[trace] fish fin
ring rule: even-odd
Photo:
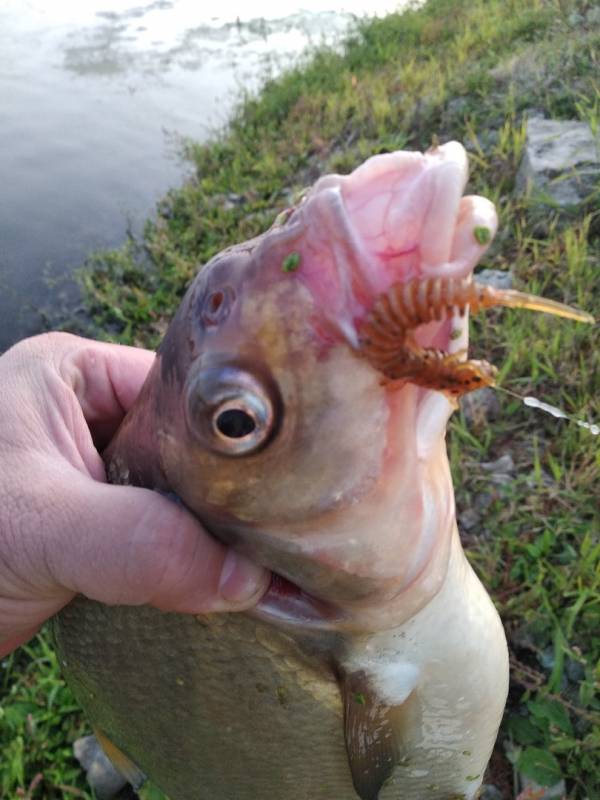
[[[97,728],[93,728],[94,734],[104,753],[121,775],[130,783],[134,790],[139,790],[146,780],[146,776],[129,757],[124,754],[104,733]]]
[[[410,695],[404,705],[392,706],[377,695],[370,686],[365,672],[359,671],[342,675],[342,690],[344,702],[345,740],[354,786],[361,800],[377,800],[381,789],[386,781],[391,775],[396,765],[402,763],[401,736],[403,709],[410,700]]]

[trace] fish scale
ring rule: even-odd
[[[345,750],[342,701],[335,676],[323,669],[323,663],[300,654],[294,641],[262,622],[241,614],[221,614],[215,626],[203,618],[164,613],[148,608],[109,607],[79,598],[63,612],[54,630],[59,656],[70,685],[91,720],[143,770],[149,763],[161,777],[161,789],[178,800],[257,800],[261,798],[296,800],[356,799]],[[164,737],[164,719],[177,720],[183,735],[176,742]],[[157,659],[142,656],[158,644],[165,656]],[[144,730],[143,756],[137,730]],[[113,708],[110,697],[120,700]]]
[[[344,738],[343,699],[335,670],[323,657],[323,646],[318,637],[297,637],[246,613],[194,616],[160,612],[149,607],[110,607],[79,597],[54,620],[55,640],[61,665],[74,694],[93,723],[143,771],[159,777],[159,787],[176,800],[361,800],[353,785]],[[390,664],[415,659],[416,653],[435,649],[442,631],[456,618],[465,615],[477,646],[459,640],[449,642],[443,660],[431,663],[429,679],[438,689],[422,692],[433,699],[408,711],[414,718],[399,718],[394,733],[399,735],[399,763],[374,800],[453,800],[475,796],[467,787],[481,779],[471,764],[491,749],[495,735],[494,705],[487,719],[485,673],[501,668],[506,657],[500,623],[489,599],[462,555],[456,537],[448,577],[436,600],[402,627],[362,636],[338,635],[330,648],[350,670],[364,664],[367,652],[386,652]],[[483,718],[483,725],[456,740],[456,718],[460,705],[446,710],[438,700],[444,687],[454,700],[478,686],[482,693],[468,715]],[[496,686],[499,698],[506,690],[505,681]],[[448,676],[446,662],[455,670]]]

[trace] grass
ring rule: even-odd
[[[513,271],[515,286],[577,305],[600,317],[600,192],[592,193],[583,206],[562,217],[547,198],[517,196],[514,184],[524,145],[527,113],[587,121],[597,133],[600,115],[600,24],[595,3],[579,0],[432,0],[424,8],[359,25],[342,52],[320,51],[277,80],[270,81],[259,96],[243,98],[228,128],[207,146],[188,142],[187,155],[195,165],[195,178],[163,198],[141,241],[92,257],[82,275],[97,336],[155,347],[196,268],[225,246],[263,231],[296,192],[327,171],[348,171],[372,154],[405,147],[419,150],[453,137],[465,143],[471,156],[470,190],[491,198],[499,209],[500,231],[482,266]],[[512,666],[510,700],[488,779],[513,798],[515,775],[524,773],[548,785],[564,778],[569,800],[600,797],[600,521],[598,506],[600,459],[598,440],[576,425],[528,409],[512,397],[501,394],[498,418],[468,422],[463,411],[453,417],[448,438],[459,517],[475,512],[478,524],[463,532],[468,555],[499,608],[508,633]],[[2,797],[91,797],[70,755],[70,744],[86,727],[60,675],[44,634],[3,662],[0,674],[0,793]],[[492,312],[472,322],[472,352],[499,365],[502,384],[521,394],[532,394],[582,419],[600,420],[600,346],[598,329],[514,311]],[[515,466],[501,483],[481,465],[509,453]]]

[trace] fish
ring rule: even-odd
[[[218,539],[273,571],[271,584],[256,608],[246,612],[197,615],[170,614],[150,607],[107,606],[79,596],[54,619],[54,635],[61,669],[110,758],[134,786],[147,776],[173,800],[471,800],[477,796],[496,738],[508,691],[508,648],[499,615],[463,552],[455,519],[454,495],[445,443],[446,424],[461,394],[496,380],[492,365],[467,359],[469,309],[498,304],[544,309],[585,321],[585,314],[532,296],[479,288],[470,275],[496,233],[497,219],[493,204],[480,196],[463,196],[468,174],[466,152],[457,141],[422,152],[401,151],[373,156],[348,175],[324,175],[261,236],[223,250],[200,269],[169,326],[144,387],[104,455],[110,482],[152,488],[185,505]]]

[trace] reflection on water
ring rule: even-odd
[[[124,240],[128,225],[136,231],[167,188],[180,182],[186,168],[177,158],[179,136],[205,139],[223,124],[241,88],[255,90],[263,79],[287,66],[308,44],[333,43],[367,4],[352,0],[333,10],[320,0],[305,0],[301,10],[288,5],[286,18],[281,17],[281,5],[268,0],[254,0],[250,19],[239,0],[221,0],[217,10],[208,11],[196,0],[165,0],[132,6],[124,0],[53,0],[52,4],[37,0],[3,0],[0,10],[0,351],[21,337],[40,328],[39,309],[75,306],[78,291],[67,275],[94,249],[118,245]],[[368,7],[370,12],[393,10],[398,3],[382,2]]]

